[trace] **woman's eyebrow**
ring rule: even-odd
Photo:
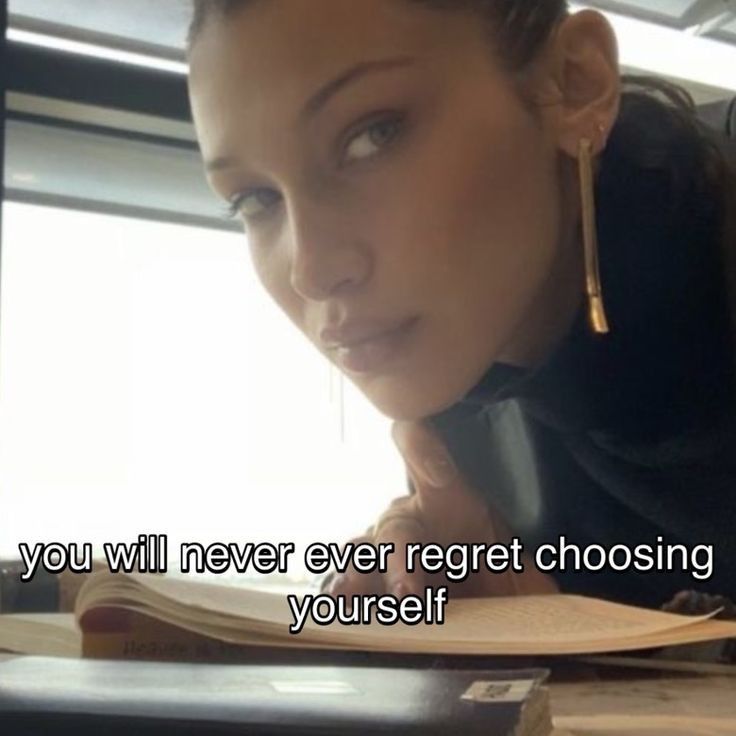
[[[310,118],[317,114],[335,94],[356,81],[370,74],[379,73],[409,66],[415,63],[415,59],[407,56],[361,62],[350,67],[318,89],[306,102],[300,115],[303,120]]]
[[[318,89],[305,103],[299,117],[304,120],[314,117],[327,103],[333,96],[346,87],[369,75],[407,67],[415,63],[417,59],[407,56],[406,56],[360,62],[350,67]],[[216,171],[236,167],[239,162],[235,156],[222,156],[206,162],[205,167],[208,172]]]

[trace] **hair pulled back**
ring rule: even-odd
[[[554,28],[568,13],[568,0],[406,0],[415,4],[446,11],[475,11],[483,21],[487,22],[500,52],[498,56],[512,68],[522,68],[534,58]],[[194,14],[189,35],[191,45],[209,18],[214,15],[226,15],[260,0],[194,0]]]

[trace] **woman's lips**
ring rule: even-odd
[[[347,371],[355,374],[368,373],[376,371],[402,348],[417,322],[417,318],[413,318],[392,329],[363,341],[334,347],[334,351],[338,364]]]

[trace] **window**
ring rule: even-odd
[[[104,541],[133,541],[138,533],[168,533],[170,554],[184,541],[265,541],[284,542],[339,541],[361,532],[392,498],[405,492],[403,466],[391,440],[388,423],[351,385],[342,385],[327,363],[279,311],[255,280],[243,234],[24,204],[5,203],[0,346],[0,484],[4,511],[0,516],[0,557],[16,556],[19,541],[91,541],[99,547]],[[298,554],[291,571],[299,578]]]

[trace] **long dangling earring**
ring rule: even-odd
[[[584,137],[580,142],[578,161],[579,165],[580,185],[582,204],[582,217],[585,260],[586,290],[590,322],[593,330],[597,334],[607,334],[610,330],[604,307],[599,267],[595,201],[592,152],[593,145],[590,139]],[[601,125],[600,130],[604,132]]]

